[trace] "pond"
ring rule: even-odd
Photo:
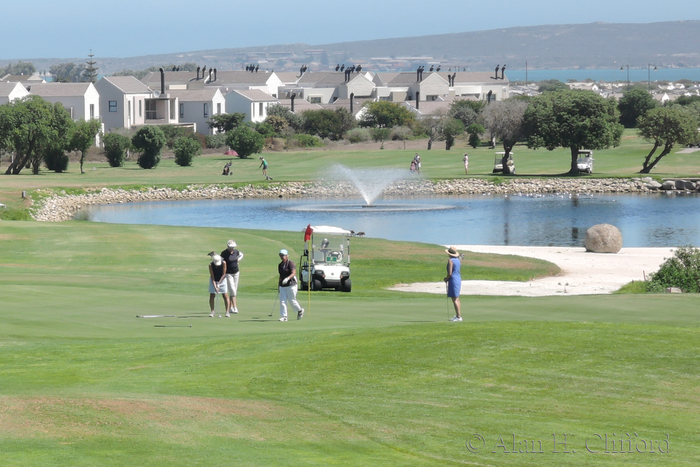
[[[380,199],[374,208],[363,208],[362,200],[274,199],[214,200],[142,203],[96,206],[89,208],[88,218],[98,222],[218,227],[273,230],[300,231],[307,225],[334,225],[380,238],[441,244],[544,246],[583,246],[586,229],[596,224],[606,223],[614,225],[622,231],[624,247],[675,247],[683,245],[700,245],[700,196],[695,194],[673,195],[662,194],[642,195],[600,195],[473,196],[408,199]]]

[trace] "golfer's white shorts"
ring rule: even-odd
[[[226,281],[226,285],[227,285],[230,296],[234,297],[237,295],[237,291],[239,280],[240,271],[234,274],[225,274]]]
[[[209,281],[209,293],[215,294],[217,293],[222,294],[226,294],[227,292],[227,284],[225,280],[220,282],[219,281],[218,288],[218,292],[217,292],[211,279]]]

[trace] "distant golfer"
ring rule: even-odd
[[[464,153],[463,158],[464,167],[465,171],[465,174],[468,174],[468,171],[469,157],[467,153]]]
[[[415,167],[415,171],[416,173],[420,173],[421,167],[422,167],[421,158],[419,154],[417,152],[414,157]]]
[[[279,277],[278,286],[279,290],[280,312],[281,317],[278,321],[287,321],[287,301],[289,301],[296,312],[297,310],[297,320],[303,319],[304,310],[299,304],[296,298],[297,293],[296,266],[288,257],[288,250],[282,249],[279,254],[281,261],[278,266]]]
[[[266,180],[272,180],[272,177],[269,177],[267,173],[268,165],[267,161],[265,160],[263,156],[260,156],[261,163],[259,167],[260,168],[262,168],[262,172],[263,174],[266,178]]]
[[[227,294],[226,275],[226,264],[220,255],[215,254],[210,256],[212,259],[209,265],[210,278],[209,283],[209,288],[210,296],[209,300],[211,312],[209,316],[211,317],[215,317],[215,299],[217,294],[222,294],[227,311],[229,308],[229,302]]]
[[[229,306],[226,312],[226,317],[230,317],[231,313],[236,314],[238,313],[237,304],[237,298],[236,300],[240,272],[239,267],[239,263],[244,257],[243,253],[236,249],[237,245],[235,241],[231,239],[227,243],[227,249],[221,252],[221,256],[226,266],[226,275],[225,275],[229,298]]]
[[[450,247],[449,249],[445,250],[449,257],[447,265],[447,275],[444,279],[447,285],[447,296],[452,298],[453,303],[456,315],[449,321],[458,322],[462,321],[460,310],[461,306],[459,297],[461,288],[460,261],[460,255],[454,247]]]

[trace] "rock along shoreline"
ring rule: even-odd
[[[223,185],[191,185],[181,190],[165,187],[153,187],[134,190],[103,188],[87,189],[85,194],[71,195],[52,189],[41,189],[35,191],[42,196],[32,210],[32,217],[38,221],[58,222],[74,219],[79,211],[89,206],[140,202],[219,199],[288,198],[361,198],[359,191],[350,183],[327,180],[320,180],[315,182],[287,182],[271,183],[265,186],[246,185],[241,187],[234,187]],[[625,193],[645,194],[661,191],[698,191],[698,183],[685,180],[669,180],[661,184],[650,177],[625,179],[525,179],[509,178],[498,183],[482,179],[426,180],[406,180],[394,182],[383,191],[383,197],[404,198],[431,196],[494,195],[582,194]]]

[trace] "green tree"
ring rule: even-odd
[[[396,126],[410,126],[414,121],[414,115],[404,105],[388,101],[370,101],[365,104],[363,114],[360,122],[360,126],[367,127],[383,127],[390,128]]]
[[[9,75],[23,76],[30,76],[36,72],[36,67],[30,62],[21,62],[21,61],[16,64],[8,64],[0,75],[11,74]]]
[[[268,117],[280,117],[284,119],[289,127],[294,131],[298,132],[303,131],[304,119],[302,115],[293,113],[290,109],[278,103],[271,105],[267,108],[267,113]]]
[[[276,135],[281,135],[284,130],[288,125],[288,123],[285,118],[278,115],[268,115],[264,122],[272,127]]]
[[[528,106],[523,100],[507,99],[507,100],[494,102],[487,107],[482,114],[485,125],[490,131],[492,136],[502,141],[504,152],[502,163],[504,175],[509,175],[511,166],[507,164],[509,158],[513,148],[516,143],[524,139],[523,125],[525,112]]]
[[[77,65],[71,62],[50,66],[49,72],[53,77],[55,82],[67,83],[80,81],[85,69],[85,65]]]
[[[450,150],[454,145],[456,137],[460,136],[464,133],[465,129],[463,122],[455,118],[449,118],[445,124],[443,131],[445,139],[446,145],[446,150]]]
[[[486,105],[484,101],[472,101],[464,99],[460,99],[452,102],[449,109],[449,115],[453,118],[460,120],[464,125],[466,127],[468,127],[477,121],[478,117]]]
[[[567,90],[570,88],[566,84],[556,79],[552,79],[548,80],[543,80],[538,83],[538,92],[542,93],[563,90]]]
[[[245,114],[236,112],[231,114],[224,113],[211,116],[208,122],[209,128],[214,129],[220,133],[225,133],[230,131],[242,124],[245,120],[246,116]]]
[[[260,153],[262,151],[264,143],[264,137],[258,132],[246,125],[242,125],[227,133],[226,143],[229,147],[237,152],[240,158],[246,158],[256,153]]]
[[[480,145],[480,137],[485,131],[484,127],[480,123],[475,123],[467,127],[466,131],[469,136],[469,143],[471,147],[476,148]]]
[[[657,102],[647,90],[641,87],[634,87],[625,92],[619,101],[618,106],[620,113],[620,123],[626,128],[634,128],[638,118],[650,110],[658,106]]]
[[[131,146],[131,140],[126,136],[116,133],[108,133],[103,136],[103,143],[106,156],[111,167],[119,167],[123,166],[126,152]]]
[[[570,148],[571,160],[570,174],[578,174],[577,158],[579,149],[599,150],[619,145],[623,129],[619,122],[619,115],[615,100],[606,99],[591,91],[573,90],[561,90],[544,93],[531,99],[524,115],[524,132],[529,148],[536,149],[542,147],[552,150],[558,147]]]
[[[191,166],[194,157],[199,155],[202,151],[201,144],[191,138],[185,137],[181,137],[176,139],[173,145],[173,150],[175,154],[175,163],[181,166]]]
[[[660,160],[670,152],[676,143],[685,143],[695,138],[698,133],[698,122],[694,115],[681,107],[661,107],[650,110],[645,114],[639,117],[637,127],[639,134],[648,141],[653,142],[653,147],[645,159],[640,173],[649,173]],[[661,152],[652,162],[652,157],[660,146],[664,146]]]
[[[93,83],[97,81],[98,72],[99,68],[95,66],[97,62],[93,60],[94,55],[91,50],[88,56],[89,58],[85,65],[83,72],[83,77],[84,81],[87,81]]]
[[[24,167],[31,165],[34,174],[38,173],[45,151],[52,145],[61,147],[59,143],[66,143],[65,137],[70,135],[72,122],[68,113],[60,103],[52,104],[37,96],[31,95],[22,99],[0,106],[0,143],[5,151],[13,152],[14,156],[5,173],[10,174],[19,174]]]
[[[371,133],[372,139],[376,142],[381,142],[380,149],[384,149],[384,142],[390,138],[391,128],[381,127],[371,128]]]
[[[138,165],[145,169],[155,168],[159,163],[161,159],[161,152],[166,143],[166,138],[162,130],[156,126],[148,125],[140,128],[132,138],[132,146],[142,152],[138,159]]]
[[[101,125],[99,121],[95,119],[86,120],[82,119],[75,123],[75,127],[70,142],[70,149],[76,151],[80,151],[80,173],[84,174],[83,166],[86,152],[95,142],[95,138],[101,129]]]
[[[328,138],[334,141],[342,139],[345,133],[354,127],[355,123],[354,119],[348,110],[344,108],[339,108],[335,110],[325,109],[303,111],[304,125],[303,129],[305,133],[319,136],[321,138]]]

